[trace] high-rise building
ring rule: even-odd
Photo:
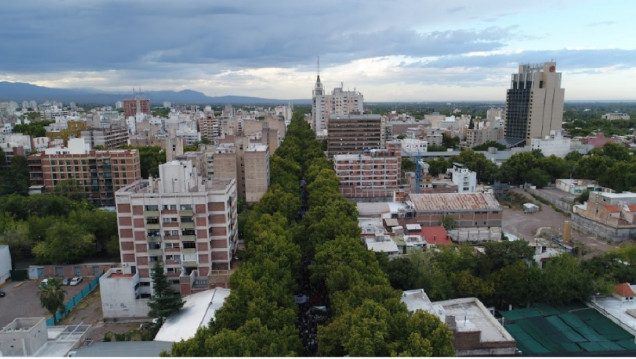
[[[364,101],[362,93],[355,91],[344,91],[342,86],[334,89],[330,95],[325,95],[323,87],[319,74],[313,90],[312,113],[312,120],[314,130],[318,136],[324,137],[324,133],[328,128],[329,116],[336,115],[342,116],[352,114],[361,114],[364,112],[363,103]]]
[[[125,117],[129,117],[137,115],[139,113],[143,113],[149,115],[151,114],[150,107],[150,103],[148,99],[144,99],[139,97],[132,99],[124,99],[123,104],[124,113]]]
[[[173,161],[159,166],[160,178],[137,181],[116,192],[117,216],[122,266],[129,275],[138,273],[142,296],[151,294],[151,269],[156,261],[162,262],[168,278],[184,294],[206,289],[220,283],[226,284],[238,238],[236,180],[217,178],[210,180],[200,177],[190,161]]]
[[[327,150],[329,158],[336,154],[358,154],[366,150],[384,148],[385,140],[385,125],[383,117],[379,115],[346,115],[342,116],[332,115],[329,120],[328,125]]]
[[[215,150],[214,159],[214,176],[236,179],[237,185],[237,191],[239,198],[244,200],[248,203],[257,203],[269,187],[270,181],[270,174],[269,167],[270,153],[267,145],[258,143],[248,143],[244,137],[237,137],[234,143],[223,143],[218,145]]]
[[[542,138],[550,135],[550,131],[561,131],[564,101],[564,90],[561,86],[561,73],[556,71],[556,62],[547,62],[543,64],[537,64],[533,65],[525,64],[519,66],[519,72],[512,75],[510,89],[507,90],[504,129],[506,141],[511,146],[529,144],[531,138]]]

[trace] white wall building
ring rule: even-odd
[[[474,193],[477,185],[476,172],[470,170],[464,165],[460,163],[453,163],[453,168],[448,170],[448,172],[451,172],[452,178],[452,182],[458,186],[458,193]]]
[[[8,245],[0,245],[0,285],[7,281],[10,277],[10,272],[12,268],[12,264],[11,259],[9,247]]]
[[[531,149],[533,150],[537,149],[541,150],[544,156],[554,155],[558,157],[563,158],[570,152],[571,144],[571,140],[562,136],[560,131],[550,130],[550,135],[543,138],[531,138]]]
[[[99,279],[103,318],[126,318],[147,317],[149,310],[147,298],[141,298],[139,273],[132,274],[124,273],[123,268],[112,268]]]

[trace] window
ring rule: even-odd
[[[81,274],[81,267],[79,266],[74,266],[74,272],[75,276],[80,276]]]
[[[62,277],[63,275],[63,267],[55,267],[55,275],[59,277]]]
[[[100,273],[100,271],[99,266],[94,266],[92,267],[93,273],[94,276],[98,276]]]

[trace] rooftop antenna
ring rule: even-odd
[[[320,69],[320,65],[319,54],[317,57],[317,76],[319,76]]]

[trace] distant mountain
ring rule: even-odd
[[[26,83],[10,82],[0,82],[0,101],[15,101],[19,103],[24,100],[42,102],[47,100],[65,103],[73,102],[80,104],[113,105],[118,101],[132,97],[132,93],[112,93],[91,89],[63,89],[44,87]],[[176,104],[207,104],[212,105],[235,104],[239,105],[258,104],[268,105],[287,104],[291,101],[294,104],[310,104],[311,100],[307,99],[293,100],[281,100],[242,96],[229,96],[211,97],[199,92],[191,90],[184,90],[180,91],[143,91],[143,96],[149,99],[152,105],[159,105],[166,101]]]

